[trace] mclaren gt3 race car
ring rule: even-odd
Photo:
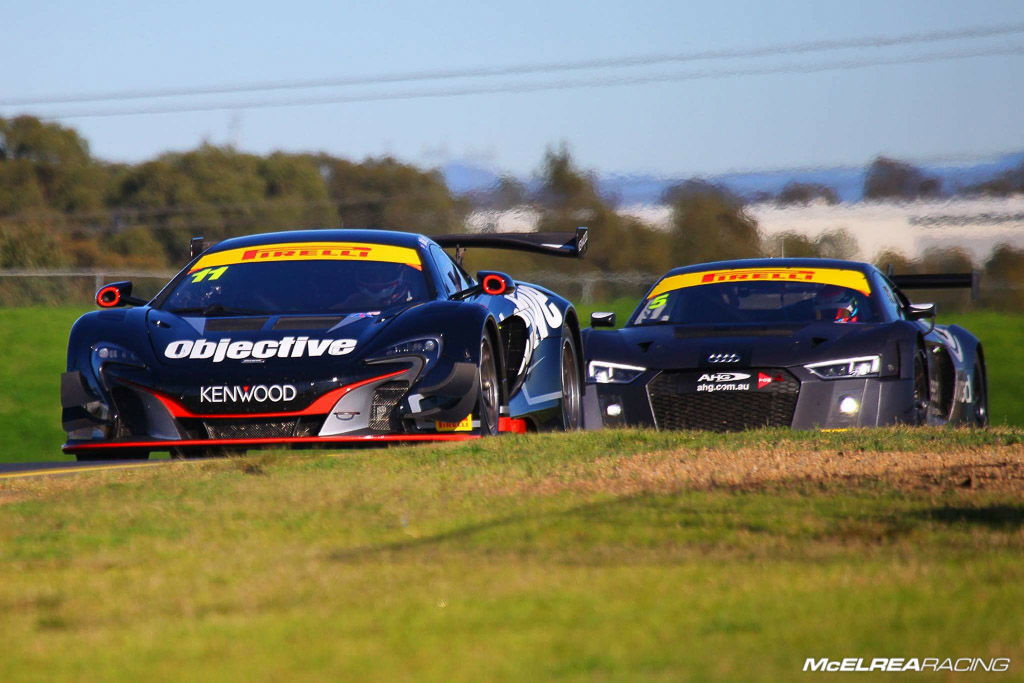
[[[569,257],[581,257],[586,247],[586,229],[573,233],[425,236],[380,230],[327,230],[284,232],[229,239],[206,250],[194,239],[192,261],[149,302],[133,298],[129,281],[107,285],[96,294],[100,310],[82,316],[71,329],[66,372],[61,381],[63,424],[69,438],[63,449],[83,460],[146,456],[151,450],[186,455],[275,444],[330,444],[371,441],[455,440],[507,431],[580,427],[582,364],[577,316],[570,302],[543,288],[515,281],[501,272],[482,272],[471,278],[458,263],[465,247],[511,248]],[[455,260],[442,247],[457,249]]]
[[[768,426],[791,426],[795,428],[845,428],[901,423],[986,425],[988,417],[984,355],[979,340],[962,327],[934,324],[935,305],[910,303],[903,288],[972,287],[973,275],[914,275],[889,277],[871,265],[839,260],[782,258],[718,262],[672,269],[651,288],[622,330],[592,329],[614,325],[614,313],[595,313],[583,337],[587,366],[584,416],[588,427],[633,425],[672,429],[735,430]]]

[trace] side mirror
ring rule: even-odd
[[[923,304],[911,304],[907,312],[907,318],[910,320],[915,320],[934,319],[936,316],[936,305],[933,303],[927,303]]]
[[[597,328],[600,327],[615,327],[616,323],[616,313],[612,312],[595,312],[591,314],[590,321],[591,327]]]
[[[514,280],[508,275],[504,273],[492,271],[481,271],[477,273],[477,278],[482,293],[490,295],[503,295],[513,293],[516,286]]]
[[[100,288],[96,294],[96,304],[102,308],[110,308],[128,305],[145,305],[147,301],[131,296],[133,284],[129,281],[123,281],[106,285]]]

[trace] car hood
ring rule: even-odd
[[[670,369],[694,368],[720,364],[753,367],[783,367],[818,361],[880,352],[891,336],[888,324],[841,324],[817,322],[803,325],[752,325],[714,326],[658,325],[630,327],[609,331],[589,330],[584,343],[588,359],[608,360],[651,368]]]

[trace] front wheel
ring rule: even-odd
[[[915,425],[926,425],[930,406],[930,384],[926,354],[923,349],[918,349],[914,357],[914,384],[911,423]]]
[[[562,428],[566,431],[572,431],[580,429],[582,423],[581,380],[576,346],[572,331],[568,326],[563,326],[562,333],[561,372],[561,388]]]
[[[496,435],[498,430],[500,411],[500,390],[497,363],[490,337],[486,334],[481,341],[478,371],[478,397],[476,413],[479,417],[480,426],[478,431],[482,435]]]
[[[971,380],[972,397],[973,401],[972,406],[973,408],[971,424],[976,427],[985,427],[989,424],[987,379],[984,365],[980,359],[975,359]]]

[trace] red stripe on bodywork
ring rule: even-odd
[[[180,418],[224,419],[285,417],[327,414],[339,399],[351,391],[367,384],[399,375],[405,372],[408,368],[370,378],[331,390],[319,397],[309,406],[303,410],[265,413],[215,414],[204,414],[196,413],[190,410],[176,399],[164,393],[148,387],[133,383],[131,384],[150,393],[160,401],[173,417]]]
[[[206,439],[117,442],[105,442],[69,445],[62,447],[65,452],[85,450],[117,448],[142,448],[165,449],[174,447],[236,445],[258,445],[316,443],[397,442],[460,441],[482,438],[475,434],[390,434],[385,435],[302,437],[261,438],[241,439]]]

